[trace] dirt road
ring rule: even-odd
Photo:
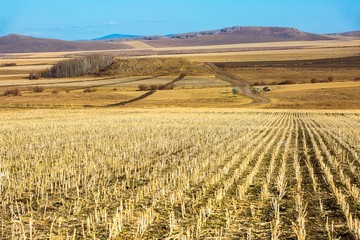
[[[104,107],[111,107],[122,106],[135,102],[142,100],[155,93],[157,91],[155,90],[151,90],[147,92],[140,96],[129,100],[116,103],[112,104],[110,104]],[[183,79],[186,75],[185,73],[181,73],[177,78],[168,83],[164,85],[166,87],[179,81]],[[88,108],[91,105],[87,105]]]
[[[224,72],[219,69],[215,64],[211,63],[207,63],[205,64],[209,67],[208,70],[218,78],[230,83],[231,84],[240,88],[243,95],[252,99],[253,101],[252,103],[244,105],[242,106],[245,107],[256,106],[268,103],[270,102],[269,99],[253,93],[250,87],[250,84],[243,79],[240,78],[230,73]]]

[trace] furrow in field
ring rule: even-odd
[[[328,145],[325,139],[319,131],[317,131],[313,124],[305,118],[310,129],[314,131],[313,132],[315,138],[319,145],[319,148],[325,157],[325,158],[332,168],[335,176],[338,178],[337,182],[342,183],[346,187],[348,192],[353,199],[352,200],[356,206],[355,205],[355,209],[360,209],[360,190],[357,186],[358,182],[357,179],[357,175],[354,175],[340,164],[341,163],[332,153],[331,149],[326,145]]]
[[[243,189],[240,191],[242,198],[237,201],[233,201],[233,206],[227,206],[235,212],[233,219],[231,228],[229,232],[229,236],[237,238],[269,238],[270,234],[270,219],[263,219],[269,217],[269,212],[267,212],[267,205],[270,197],[268,192],[266,197],[262,195],[262,191],[268,180],[269,171],[266,171],[269,165],[278,165],[275,161],[278,157],[279,151],[273,154],[269,151],[272,149],[280,149],[280,145],[283,146],[282,142],[285,138],[286,132],[289,128],[289,116],[286,114],[284,123],[275,130],[277,130],[276,135],[272,137],[269,143],[257,151],[260,152],[257,163],[252,168],[251,173],[246,178],[244,183],[238,183],[237,190]],[[252,177],[256,177],[253,180]]]
[[[337,144],[332,147],[337,147],[336,145],[340,145],[339,147],[343,148],[340,154],[344,157],[351,157],[359,167],[360,164],[359,155],[360,157],[359,140],[355,138],[359,136],[356,134],[360,127],[360,119],[355,116],[357,115],[347,114],[326,114],[317,116],[318,121],[314,122],[317,126],[317,127],[321,128],[323,133],[329,135]],[[350,156],[347,155],[350,154]]]
[[[178,190],[170,195],[176,198],[171,200],[171,204],[175,209],[186,208],[186,216],[182,224],[179,224],[185,229],[189,226],[194,225],[199,219],[195,216],[199,216],[205,204],[213,204],[208,202],[204,202],[203,198],[210,198],[214,199],[214,192],[218,183],[227,171],[231,171],[239,162],[241,153],[237,153],[236,151],[222,151],[218,159],[217,158],[213,158],[210,171],[206,169],[204,177],[198,177],[202,175],[202,171],[193,172],[191,175],[184,175],[184,177],[180,179],[179,183],[186,182],[185,187],[178,186]],[[248,139],[252,139],[251,145],[259,141],[256,139],[267,135],[267,131],[263,131],[260,136],[247,138]],[[160,205],[156,206],[160,209],[166,209],[167,207],[166,203],[167,199],[163,201],[158,201]],[[241,148],[241,144],[236,141],[231,141],[227,144],[230,146],[232,145]],[[175,216],[184,215],[184,214],[177,211],[174,211]],[[179,194],[185,193],[185,195],[181,198]],[[191,169],[196,169],[196,166],[190,166]],[[216,166],[214,160],[218,162],[219,166]],[[189,170],[185,170],[184,173],[189,172]],[[181,189],[185,189],[184,193]],[[196,234],[200,234],[197,230]],[[164,224],[168,224],[165,221]]]
[[[280,125],[269,127],[269,132],[265,139],[259,145],[255,146],[249,154],[244,156],[245,158],[241,165],[233,171],[229,172],[230,177],[223,179],[220,186],[215,191],[214,200],[211,205],[208,203],[204,209],[207,210],[211,207],[212,214],[204,222],[202,227],[204,236],[210,236],[214,234],[214,231],[223,231],[228,238],[238,237],[245,232],[248,227],[246,223],[247,218],[243,216],[250,208],[246,200],[247,198],[260,193],[260,185],[257,189],[258,184],[255,180],[257,181],[262,168],[269,164],[270,159],[268,155],[270,155],[269,151],[276,143],[283,127],[286,121],[286,117],[279,118],[283,120]],[[224,208],[228,210],[228,220],[225,221],[226,217],[223,210]],[[219,226],[218,229],[213,229],[214,225]]]
[[[356,179],[356,182],[359,186],[360,179],[360,175],[358,174],[360,170],[360,162],[358,161],[359,155],[357,151],[354,147],[350,147],[350,145],[344,141],[342,141],[340,137],[335,135],[334,133],[327,129],[327,127],[323,125],[320,121],[316,121],[316,123],[314,119],[311,119],[311,124],[314,128],[319,129],[317,132],[324,142],[333,158],[336,158],[341,166],[344,166],[343,170],[354,179]]]
[[[309,146],[309,140],[306,135],[300,119],[301,119],[301,115],[297,118],[299,129],[298,128],[299,134],[298,133],[299,142],[299,149],[298,147],[300,165],[302,169],[301,173],[302,177],[302,181],[303,197],[305,199],[306,209],[306,235],[310,240],[317,237],[322,238],[327,238],[326,223],[326,215],[322,203],[323,203],[322,194],[321,190],[319,186],[320,182],[313,166],[311,162],[312,160],[311,151],[308,146]],[[327,216],[329,222],[331,223],[333,220]]]
[[[360,225],[359,219],[357,219],[353,212],[351,212],[348,200],[347,194],[341,189],[338,186],[334,179],[334,176],[330,167],[326,163],[323,155],[320,149],[319,143],[316,141],[314,136],[313,131],[306,121],[302,121],[306,133],[310,139],[313,150],[313,154],[315,158],[313,161],[314,167],[319,174],[323,174],[324,178],[322,183],[318,185],[323,187],[325,192],[324,196],[323,208],[332,219],[335,223],[331,229],[330,234],[336,237],[343,236],[341,237],[347,236],[351,239],[353,235],[357,238],[360,237],[359,233]],[[333,195],[329,196],[329,189]],[[338,210],[342,209],[342,213]],[[345,221],[347,224],[343,225]],[[333,196],[336,198],[334,200]],[[324,198],[327,196],[327,199]],[[350,232],[352,235],[351,237]]]
[[[288,135],[282,152],[281,159],[280,167],[277,174],[277,178],[274,180],[270,186],[271,192],[273,192],[274,196],[272,199],[271,204],[273,216],[271,223],[271,238],[276,239],[280,238],[284,236],[293,236],[293,232],[291,228],[291,221],[295,221],[294,215],[292,211],[294,203],[294,195],[292,188],[294,185],[294,174],[291,170],[294,162],[289,160],[293,157],[291,154],[294,150],[294,117],[293,113],[289,113],[289,129],[287,133]]]
[[[199,181],[203,181],[200,174],[201,172],[210,173],[222,167],[217,165],[223,162],[218,160],[229,158],[228,154],[232,153],[236,154],[241,145],[231,144],[225,144],[228,142],[224,140],[224,143],[219,149],[213,148],[214,152],[210,151],[210,155],[212,153],[211,157],[208,156],[209,152],[205,152],[202,154],[193,156],[191,159],[182,159],[186,165],[180,163],[179,167],[167,173],[166,178],[161,177],[152,182],[148,183],[143,189],[142,193],[138,192],[137,197],[139,200],[138,204],[142,204],[145,206],[152,207],[163,211],[181,200],[185,191],[191,186]],[[169,206],[156,206],[160,204],[166,204],[170,201]],[[253,139],[253,133],[249,136],[244,135],[248,138]],[[156,186],[164,186],[161,188],[156,190]],[[170,200],[168,197],[169,193],[170,195]],[[151,196],[151,198],[145,197],[147,196]],[[165,214],[161,212],[160,214]]]

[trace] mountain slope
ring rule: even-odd
[[[111,43],[89,42],[84,42],[66,41],[53,39],[37,38],[29,37],[21,35],[11,34],[0,38],[0,53],[14,53],[37,52],[48,52],[71,51],[99,50],[112,49],[127,49],[132,48],[126,44],[118,43]]]

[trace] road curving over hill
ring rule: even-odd
[[[270,100],[264,97],[257,94],[254,94],[251,89],[250,84],[246,81],[245,80],[238,77],[233,74],[222,71],[214,64],[212,63],[206,63],[205,67],[207,67],[208,71],[215,75],[218,78],[224,81],[228,82],[234,86],[240,88],[244,96],[245,96],[252,99],[253,101],[252,103],[244,105],[241,106],[243,107],[248,107],[257,106],[265,104],[270,103]]]

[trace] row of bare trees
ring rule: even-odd
[[[62,61],[50,68],[46,70],[42,73],[43,77],[53,78],[57,78],[76,77],[96,73],[109,66],[114,62],[113,56],[109,55],[90,55],[84,57],[67,60]]]

